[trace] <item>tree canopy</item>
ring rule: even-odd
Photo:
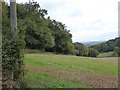
[[[74,45],[72,43],[72,33],[71,35],[70,30],[67,30],[67,27],[63,23],[50,18],[50,16],[47,17],[48,12],[47,11],[46,9],[42,9],[38,3],[36,2],[28,2],[30,3],[25,3],[17,4],[17,14],[18,24],[18,28],[25,32],[25,38],[26,48],[33,49],[38,49],[42,51],[52,52],[59,53],[68,54],[72,54],[74,50]],[[9,20],[10,14],[9,16],[10,10],[10,6],[8,4],[4,4],[3,11],[3,19],[4,17],[3,24],[4,30],[8,30],[2,33],[7,33],[9,30],[9,23],[7,23],[11,20]]]

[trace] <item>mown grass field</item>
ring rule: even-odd
[[[33,88],[87,88],[94,87],[99,88],[97,87],[106,88],[111,88],[118,87],[118,76],[117,78],[118,72],[118,59],[117,57],[103,58],[99,58],[81,57],[65,55],[46,54],[26,54],[25,57],[25,61],[26,67],[27,73],[26,71],[25,77],[28,82],[28,87]]]

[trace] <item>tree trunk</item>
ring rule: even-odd
[[[10,24],[11,28],[10,30],[11,30],[12,37],[15,42],[16,42],[17,38],[17,21],[16,8],[16,0],[10,0],[10,16],[11,26]],[[10,82],[11,84],[10,88],[14,88],[13,87],[14,73],[14,67],[11,72],[11,78]],[[15,62],[14,64],[16,64],[16,59]]]
[[[17,34],[17,21],[16,8],[16,0],[10,0],[10,14],[11,28],[11,32],[14,40],[16,40]]]

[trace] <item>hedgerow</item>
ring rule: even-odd
[[[19,30],[16,39],[14,39],[12,38],[12,34],[10,34],[10,30],[4,30],[3,28],[2,43],[2,68],[3,84],[3,89],[4,87],[7,88],[16,88],[24,86],[21,84],[23,84],[24,68],[23,57],[24,59],[23,49],[25,45],[24,40],[24,32],[23,30]]]

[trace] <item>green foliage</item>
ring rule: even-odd
[[[120,47],[115,47],[114,49],[114,53],[118,55],[116,56],[120,56]]]
[[[4,69],[3,75],[4,77],[12,80],[15,81],[15,87],[20,84],[17,83],[21,80],[20,79],[22,80],[24,72],[23,71],[24,67],[23,60],[23,50],[22,50],[25,46],[26,43],[26,48],[33,49],[38,49],[41,51],[53,52],[58,53],[69,54],[73,54],[74,50],[74,47],[72,43],[72,36],[69,31],[68,29],[67,31],[65,24],[63,24],[60,22],[50,19],[50,17],[46,18],[45,18],[48,13],[47,14],[47,10],[43,9],[41,9],[39,4],[36,2],[28,2],[30,3],[21,4],[17,4],[17,17],[18,37],[16,37],[16,41],[12,39],[12,35],[10,31],[10,6],[4,2],[2,7],[3,9],[2,15],[3,21],[2,19],[3,26],[2,31],[3,29],[2,35],[3,33],[3,45],[2,49],[3,65],[3,71]]]
[[[75,54],[78,56],[87,56],[88,54],[88,48],[81,43],[76,42],[75,44],[74,42],[75,49],[79,51]]]
[[[104,43],[103,43],[96,45],[90,46],[93,48],[99,51],[100,52],[108,52],[113,51],[115,47],[120,47],[120,37],[114,39],[112,39]]]
[[[71,38],[69,38],[70,36],[70,34],[65,31],[59,31],[59,32],[55,34],[55,45],[54,50],[59,53],[69,54],[73,52],[72,51],[74,47],[73,47]]]
[[[32,49],[37,49],[49,52],[53,52],[60,53],[69,54],[73,53],[74,49],[74,47],[72,43],[72,36],[66,28],[66,26],[60,22],[50,19],[50,17],[46,18],[44,17],[48,14],[46,9],[41,9],[39,4],[36,2],[28,2],[30,3],[21,4],[17,4],[18,22],[22,23],[22,27],[25,28],[25,37],[26,47]]]
[[[18,32],[18,37],[16,37],[16,40],[14,40],[10,31],[10,22],[9,11],[9,7],[6,3],[2,3],[2,10],[3,8],[2,16],[2,20],[3,18],[2,23],[3,24],[2,31],[2,67],[3,69],[2,74],[3,78],[7,79],[9,81],[8,83],[11,83],[13,87],[16,87],[16,83],[18,86],[18,84],[20,85],[17,87],[21,87],[19,86],[23,84],[21,83],[23,79],[24,73],[24,68],[23,57],[24,57],[23,53],[24,43],[25,45],[24,38],[24,30],[22,29],[15,30]],[[18,29],[19,27],[21,25],[18,25]],[[7,84],[7,83],[3,83],[6,84]]]
[[[4,78],[11,79],[12,76],[13,80],[13,81],[17,82],[17,81],[22,79],[24,74],[24,70],[23,66],[24,68],[23,59],[23,52],[22,50],[23,46],[23,42],[22,44],[21,39],[17,41],[13,41],[15,40],[9,38],[8,40],[8,38],[4,36],[4,35],[3,33],[2,52],[2,65],[3,71],[2,73]]]
[[[53,37],[51,32],[49,28],[47,27],[48,23],[46,19],[44,17],[47,13],[48,12],[44,9],[39,9],[40,7],[38,3],[36,2],[32,2],[28,3],[22,4],[17,4],[17,8],[18,18],[19,20],[18,21],[22,20],[21,21],[23,22],[19,22],[23,24],[22,27],[26,28],[25,29],[25,36],[26,46],[27,48],[40,49],[45,50],[43,49],[49,48],[54,46],[54,37]]]
[[[90,57],[97,57],[98,53],[98,51],[92,48],[89,48],[88,55]]]

